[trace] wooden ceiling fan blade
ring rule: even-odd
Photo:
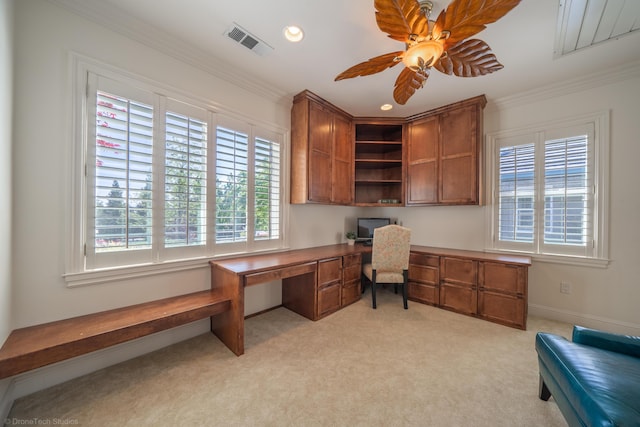
[[[401,61],[397,60],[397,58],[401,57],[404,52],[402,51],[397,51],[372,58],[366,61],[353,66],[339,74],[335,79],[335,81],[378,73],[394,66]]]
[[[501,18],[519,4],[521,0],[453,0],[449,5],[444,12],[440,14],[436,22],[436,27],[443,31],[449,31],[450,35],[446,45],[453,45],[467,38],[476,34],[486,28],[486,25],[494,22]]]
[[[428,68],[422,71],[414,71],[406,67],[405,67],[396,80],[393,94],[394,100],[399,104],[404,106],[410,97],[414,94],[416,90],[422,88],[424,84],[429,76],[429,70]]]
[[[432,67],[445,74],[454,75],[461,77],[474,77],[488,74],[502,69],[503,65],[498,62],[496,57],[492,52],[488,44],[481,40],[475,39],[471,39],[462,42],[450,48],[447,53]]]
[[[414,34],[425,37],[428,33],[428,26],[427,19],[421,11],[417,0],[375,0],[374,5],[376,9],[376,21],[380,30],[388,34],[388,37],[398,41],[406,43],[410,41],[409,38],[410,34]]]

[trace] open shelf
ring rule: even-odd
[[[401,206],[403,199],[403,125],[396,123],[355,123],[355,204],[362,206]],[[391,200],[398,203],[386,203]]]

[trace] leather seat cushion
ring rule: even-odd
[[[640,415],[640,358],[571,342],[562,337],[552,334],[538,333],[536,337],[536,349],[541,362],[545,365],[582,421],[590,420],[589,425],[639,425]]]

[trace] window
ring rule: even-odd
[[[534,130],[507,132],[489,135],[488,142],[494,156],[489,163],[493,174],[492,185],[493,203],[491,208],[490,245],[493,249],[522,251],[543,256],[567,256],[585,258],[604,258],[606,254],[606,237],[604,231],[606,209],[606,184],[608,149],[606,134],[609,130],[606,113]]]
[[[85,202],[77,211],[84,225],[76,234],[82,236],[83,253],[76,253],[75,270],[71,274],[116,268],[125,268],[191,260],[223,254],[283,248],[282,222],[283,218],[282,151],[283,133],[247,123],[200,106],[197,101],[160,94],[168,92],[143,83],[87,71],[81,121],[87,128],[82,132],[84,149],[83,195],[75,198]]]

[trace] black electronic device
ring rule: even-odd
[[[362,242],[370,242],[373,238],[373,234],[375,229],[381,227],[391,224],[390,218],[357,218],[357,235],[356,240]]]

